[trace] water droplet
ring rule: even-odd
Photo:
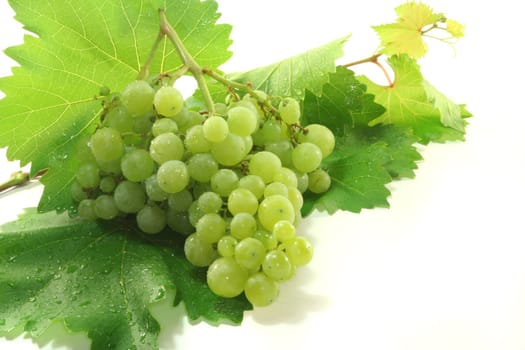
[[[29,302],[35,302],[36,301],[36,297],[30,297],[29,300]]]
[[[10,258],[9,256],[8,262],[11,263],[15,262],[17,257],[15,256],[11,256]]]
[[[63,276],[59,273],[55,273],[57,274],[54,274],[53,279],[57,280],[61,278]]]

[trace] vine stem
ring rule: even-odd
[[[372,63],[379,67],[387,80],[388,84],[389,87],[393,87],[394,83],[388,72],[381,62],[379,62],[379,58],[383,55],[379,53],[378,53],[366,58],[346,64],[342,65],[347,68],[358,65],[366,63]]]
[[[32,179],[28,173],[21,170],[18,170],[10,175],[9,179],[1,183],[0,184],[0,193],[14,187],[18,187],[23,185],[31,181],[31,180],[39,178],[45,174],[48,170],[43,170],[38,172]]]

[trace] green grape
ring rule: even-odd
[[[162,190],[158,184],[157,177],[155,174],[147,178],[144,183],[146,193],[149,199],[153,201],[161,202],[167,199],[169,195],[164,191]]]
[[[169,228],[176,232],[184,235],[188,235],[194,232],[194,228],[192,224],[191,224],[189,220],[189,216],[188,212],[175,212],[172,208],[168,208],[166,216],[167,218],[167,224]]]
[[[78,209],[78,214],[80,218],[87,220],[95,220],[97,219],[97,215],[95,211],[95,200],[93,199],[84,199],[79,202]]]
[[[184,246],[184,252],[187,259],[192,265],[200,267],[205,267],[210,265],[216,259],[217,255],[215,250],[212,245],[201,240],[199,238],[196,234],[191,234],[186,238]]]
[[[331,179],[328,173],[321,169],[317,169],[308,174],[309,180],[308,188],[311,192],[319,194],[326,192],[330,188],[331,184]]]
[[[91,136],[90,141],[90,147],[93,154],[98,162],[111,162],[119,159],[124,153],[124,144],[121,137],[119,132],[112,128],[106,127],[99,129]]]
[[[133,132],[139,134],[145,135],[149,134],[152,127],[154,123],[154,118],[152,115],[146,114],[148,115],[139,116],[134,118],[133,121]]]
[[[230,194],[227,201],[227,205],[229,212],[233,215],[243,212],[253,215],[257,212],[258,205],[258,201],[254,194],[248,190],[243,188],[235,188]]]
[[[278,156],[281,161],[282,165],[286,167],[292,167],[292,155],[293,147],[292,143],[288,140],[279,140],[274,142],[265,144],[265,150],[273,153]]]
[[[276,222],[283,220],[289,221],[293,223],[295,219],[295,210],[292,204],[289,199],[281,195],[272,195],[274,196],[267,197],[260,203],[258,211],[258,217],[259,221],[263,227],[267,230],[271,232]]]
[[[262,270],[266,275],[274,280],[279,281],[286,279],[289,275],[292,268],[292,265],[287,255],[283,251],[279,250],[270,250],[266,255],[262,264]]]
[[[120,133],[127,133],[133,131],[133,120],[124,107],[118,107],[110,110],[106,115],[104,121],[104,125],[111,128],[116,130]]]
[[[189,220],[192,226],[196,227],[198,222],[206,213],[200,210],[199,205],[198,207],[198,202],[197,200],[192,202],[192,203],[188,209]]]
[[[214,106],[216,115],[222,116],[226,116],[228,111],[228,107],[226,104],[222,103],[215,103]]]
[[[183,190],[188,186],[190,178],[188,173],[187,166],[182,161],[176,160],[171,160],[162,164],[159,168],[157,172],[157,180],[159,185],[161,189],[168,193],[176,193]]]
[[[297,176],[294,171],[288,168],[284,167],[283,167],[276,171],[273,178],[273,182],[278,182],[282,183],[288,187],[297,187],[298,185],[298,180]]]
[[[84,190],[82,186],[78,181],[74,181],[71,186],[71,195],[74,201],[79,202],[83,200],[88,198],[87,194]]]
[[[307,173],[297,173],[296,171],[297,183],[297,189],[302,193],[304,193],[308,188],[309,179]]]
[[[243,292],[245,284],[248,278],[248,274],[246,270],[239,265],[232,257],[222,257],[215,260],[209,267],[207,273],[207,283],[210,288],[216,295],[228,298],[234,297],[239,295]]]
[[[283,139],[283,135],[282,128],[280,123],[274,120],[268,120],[263,124],[262,128],[261,133],[262,131],[262,137],[264,141],[264,144],[273,143]]]
[[[303,205],[304,201],[303,197],[301,193],[297,188],[293,187],[288,187],[288,198],[290,202],[293,206],[296,212],[300,212],[301,209]]]
[[[243,239],[235,246],[234,256],[236,261],[240,266],[245,268],[249,270],[255,270],[259,268],[263,261],[266,253],[266,249],[262,242],[252,237],[247,238]]]
[[[211,145],[209,141],[204,137],[203,126],[201,125],[196,125],[187,130],[186,135],[184,142],[186,149],[190,152],[194,154],[199,153],[208,153],[211,149]]]
[[[253,305],[258,307],[262,307],[267,306],[271,304],[278,298],[279,292],[279,287],[277,283],[273,280],[262,273],[256,273],[249,277],[246,282],[244,290],[245,295],[249,302]]]
[[[209,243],[217,243],[221,237],[225,235],[226,229],[226,224],[223,218],[219,215],[215,213],[209,213],[203,215],[198,221],[196,225],[196,233],[199,238],[203,241]]]
[[[100,179],[100,182],[99,187],[101,191],[105,193],[109,193],[113,192],[117,184],[114,178],[110,176],[105,176]]]
[[[280,102],[278,109],[280,115],[283,121],[288,124],[294,124],[299,122],[301,114],[300,106],[299,102],[295,99],[290,97],[287,97]]]
[[[283,220],[275,223],[273,230],[273,232],[275,235],[278,241],[282,242],[286,242],[291,240],[295,238],[296,233],[296,229],[293,223],[290,222],[285,220]]]
[[[114,161],[106,162],[97,161],[98,166],[101,172],[106,174],[109,175],[120,175],[122,174],[121,165],[121,160],[119,159]]]
[[[162,164],[170,160],[181,160],[184,154],[185,149],[182,141],[179,136],[172,133],[164,133],[152,139],[149,150],[151,158],[157,162],[158,164]]]
[[[292,264],[296,266],[301,266],[305,265],[310,262],[313,256],[313,248],[311,244],[308,240],[303,237],[297,237],[293,240],[285,243],[285,251]]]
[[[168,206],[176,212],[184,212],[188,210],[193,202],[193,196],[189,190],[183,190],[176,193],[170,194],[168,198]]]
[[[233,237],[238,239],[242,239],[253,236],[257,229],[257,222],[253,215],[246,213],[242,212],[233,216],[233,217],[230,223],[230,232]]]
[[[248,152],[246,143],[243,137],[239,136],[235,134],[229,133],[224,140],[218,142],[211,145],[211,153],[218,163],[222,165],[229,166],[233,166],[241,162]]]
[[[203,124],[203,129],[204,137],[210,142],[215,143],[223,141],[227,137],[229,133],[228,124],[224,118],[217,116],[211,116],[206,119]]]
[[[246,136],[242,138],[244,143],[245,153],[246,154],[250,153],[253,147],[253,138],[250,136]]]
[[[301,172],[308,173],[316,169],[320,165],[322,158],[322,153],[318,146],[314,145],[316,144],[305,142],[307,143],[302,143],[296,146],[292,152],[292,161],[294,166],[297,170]]]
[[[260,176],[265,183],[270,183],[273,179],[274,175],[281,167],[281,162],[279,158],[274,154],[270,152],[266,151],[261,151],[253,155],[249,162],[249,170],[250,174]]]
[[[99,186],[100,180],[99,169],[96,164],[92,163],[85,163],[80,165],[76,173],[76,180],[84,189],[96,188]]]
[[[192,193],[194,198],[199,198],[203,193],[212,191],[210,183],[193,182],[192,185]]]
[[[121,166],[122,172],[125,178],[131,181],[137,182],[142,181],[146,179],[153,174],[154,168],[154,163],[150,155],[146,150],[140,149],[133,149],[125,154],[122,158],[121,162]]]
[[[173,119],[176,122],[180,132],[184,133],[191,127],[190,125],[192,122],[193,116],[192,118],[191,113],[187,108],[183,107],[181,111],[176,115],[169,119]]]
[[[171,86],[164,86],[160,88],[155,92],[153,103],[158,114],[168,117],[173,117],[177,115],[182,109],[184,105],[184,100],[182,94],[175,88]]]
[[[136,213],[141,210],[144,206],[146,201],[146,195],[143,188],[140,184],[134,182],[128,181],[123,181],[116,186],[113,196],[116,206],[121,212],[128,213]]]
[[[206,192],[199,196],[198,201],[198,206],[201,211],[205,213],[217,213],[221,209],[223,202],[221,196],[214,192]]]
[[[137,80],[130,83],[124,90],[121,95],[122,104],[132,116],[141,116],[148,112],[152,109],[155,92],[151,86],[147,82],[143,80]]]
[[[228,109],[228,117],[227,121],[229,130],[230,132],[240,136],[246,136],[250,135],[255,131],[257,127],[258,121],[257,115],[251,110],[245,107],[240,106],[236,107]]]
[[[210,180],[210,184],[213,191],[217,193],[223,197],[228,197],[233,190],[238,187],[239,183],[239,179],[237,175],[233,170],[229,169],[221,169],[214,174]]]
[[[301,143],[309,142],[314,144],[318,146],[322,153],[322,157],[325,158],[332,153],[335,145],[335,138],[331,130],[324,125],[316,124],[311,124],[305,127],[305,133],[300,133],[297,140]]]
[[[84,163],[97,163],[97,161],[91,149],[90,143],[91,142],[87,140],[83,140],[77,144],[75,153],[77,161],[81,164]]]
[[[145,233],[150,234],[156,234],[162,231],[166,226],[167,222],[166,218],[166,214],[164,210],[156,206],[147,205],[142,208],[137,214],[136,218],[138,227]]]
[[[165,133],[177,133],[178,131],[178,126],[176,122],[172,119],[168,118],[163,118],[156,120],[153,124],[151,129],[152,131],[153,136],[158,136]]]
[[[266,186],[264,193],[264,197],[269,197],[273,195],[281,195],[285,197],[288,197],[289,193],[287,186],[285,184],[278,182],[272,182]]]
[[[276,249],[278,245],[278,241],[274,233],[263,229],[258,229],[253,236],[255,238],[260,241],[261,241],[268,251],[271,250]]]
[[[219,166],[212,155],[208,153],[201,153],[193,155],[188,161],[187,166],[190,177],[196,181],[200,182],[205,183],[209,182],[212,176],[219,170]]]
[[[248,189],[250,191],[255,195],[258,200],[262,198],[264,193],[265,188],[265,184],[261,177],[260,177],[256,175],[249,175],[242,177],[239,181],[239,187],[242,188]]]
[[[116,205],[113,197],[109,195],[101,195],[95,200],[94,207],[94,211],[97,217],[105,220],[109,220],[114,218],[118,215],[119,211]]]
[[[217,244],[217,250],[219,254],[220,255],[224,257],[230,257],[234,256],[235,250],[235,246],[236,246],[238,242],[236,238],[230,235],[226,235],[222,237],[221,238]]]
[[[184,133],[189,129],[193,127],[194,126],[203,124],[205,120],[205,116],[196,111],[189,111],[188,118],[185,125],[182,127],[180,127],[180,131]]]

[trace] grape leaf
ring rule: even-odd
[[[26,28],[39,36],[26,36],[24,45],[6,49],[7,54],[22,66],[13,69],[13,76],[0,79],[0,88],[7,96],[0,101],[0,147],[8,146],[7,159],[18,159],[24,165],[30,162],[32,175],[43,169],[49,169],[48,174],[41,179],[46,188],[39,204],[39,211],[59,210],[64,211],[73,205],[69,190],[76,168],[75,149],[84,136],[92,133],[96,121],[101,112],[101,105],[93,97],[98,94],[101,87],[107,86],[113,91],[121,91],[125,85],[136,78],[151,49],[159,29],[158,9],[164,6],[169,20],[177,31],[187,49],[201,65],[214,68],[224,63],[232,55],[229,51],[231,26],[223,24],[215,24],[218,18],[217,5],[214,1],[183,0],[169,1],[101,1],[88,0],[77,3],[61,0],[51,2],[22,0],[11,0],[10,4],[16,12],[16,17]],[[181,62],[174,48],[167,42],[161,42],[160,50],[150,68],[150,72],[163,72],[175,70],[181,66]]]
[[[419,67],[415,60],[405,55],[390,57],[389,62],[395,74],[395,80],[392,86],[383,86],[376,84],[363,75],[357,78],[368,87],[368,91],[376,96],[376,101],[386,108],[386,112],[371,121],[369,125],[386,124],[404,125],[412,128],[419,138],[421,143],[425,144],[431,141],[440,142],[452,140],[463,140],[465,131],[465,118],[470,117],[469,113],[463,108],[454,104],[424,80]]]
[[[53,212],[42,214],[27,212],[17,221],[0,226],[0,331],[1,335],[16,329],[22,329],[37,338],[53,321],[61,320],[72,332],[86,332],[91,340],[93,349],[111,348],[116,349],[157,349],[158,324],[148,311],[148,305],[165,297],[167,291],[176,289],[175,303],[184,302],[190,321],[202,318],[212,322],[228,320],[234,323],[241,323],[244,310],[252,307],[243,297],[231,299],[220,298],[211,292],[206,284],[205,269],[193,267],[185,258],[183,250],[183,237],[167,233],[146,237],[132,224],[125,222],[98,223],[73,220]]]
[[[306,193],[302,212],[305,216],[314,209],[323,210],[332,213],[340,209],[357,212],[364,208],[387,207],[390,192],[384,185],[399,177],[413,177],[416,162],[422,158],[413,145],[419,138],[414,136],[409,127],[388,125],[368,126],[369,122],[380,116],[386,109],[374,102],[374,96],[366,92],[366,86],[359,82],[352,71],[339,67],[335,73],[330,75],[330,82],[324,85],[322,95],[318,97],[307,91],[304,102],[303,124],[317,123],[325,125],[331,129],[336,136],[336,147],[331,155],[323,161],[322,167],[329,173],[332,179],[332,186],[328,192],[321,194]]]

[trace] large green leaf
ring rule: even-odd
[[[39,205],[41,211],[69,209],[72,205],[69,190],[77,164],[72,155],[83,136],[91,134],[101,110],[101,104],[94,99],[101,87],[106,86],[113,91],[119,91],[128,83],[136,78],[151,49],[159,29],[158,8],[165,8],[169,20],[173,25],[187,48],[199,64],[212,68],[218,67],[232,55],[229,51],[231,26],[222,24],[215,24],[218,18],[217,5],[214,1],[182,0],[169,1],[153,0],[121,1],[116,0],[104,1],[87,0],[73,3],[65,0],[47,1],[11,0],[10,4],[16,12],[16,18],[39,37],[27,35],[23,45],[7,49],[6,53],[21,65],[13,70],[13,76],[0,79],[0,88],[7,96],[0,101],[0,147],[8,146],[8,159],[19,159],[23,165],[32,162],[31,173],[48,168],[49,172],[42,180],[46,187]],[[150,69],[152,73],[171,71],[181,66],[181,62],[174,48],[167,42],[162,42],[158,53]]]
[[[18,329],[26,331],[33,337],[38,337],[53,321],[62,320],[68,329],[75,332],[86,332],[91,340],[93,349],[156,349],[159,326],[148,310],[149,304],[163,299],[168,291],[176,290],[176,303],[183,301],[190,319],[195,320],[202,318],[212,322],[227,320],[238,324],[242,319],[243,311],[252,307],[243,297],[232,299],[221,298],[212,293],[206,285],[205,269],[193,267],[185,258],[183,250],[183,237],[169,232],[154,236],[145,236],[132,224],[125,221],[108,223],[86,222],[71,219],[54,213],[38,214],[32,212],[22,215],[18,221],[0,226],[0,329],[0,335]]]

